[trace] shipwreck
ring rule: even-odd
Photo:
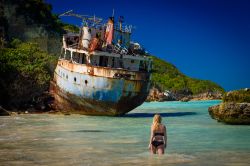
[[[95,16],[90,16],[75,14],[70,10],[60,16],[74,16],[82,19],[82,25],[79,33],[68,33],[63,36],[63,43],[62,50],[54,74],[53,82],[51,80],[50,92],[54,97],[57,108],[66,112],[90,115],[106,115],[115,116],[122,115],[132,110],[144,102],[149,92],[150,84],[150,76],[152,65],[152,61],[146,54],[144,50],[139,43],[131,42],[132,27],[123,24],[123,17],[119,17],[119,21],[115,22],[114,16],[110,17],[107,22],[103,23],[103,19]]]

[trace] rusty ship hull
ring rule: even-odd
[[[94,66],[75,64],[69,61],[65,60],[59,60],[54,74],[54,78],[51,84],[50,88],[55,100],[57,108],[66,112],[73,113],[88,115],[100,115],[117,116],[122,115],[130,111],[140,105],[144,102],[149,92],[149,85],[150,73],[146,72],[133,71],[129,71],[122,69],[111,69],[107,67]]]

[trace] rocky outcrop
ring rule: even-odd
[[[208,109],[210,116],[218,121],[230,124],[250,124],[250,91],[247,87],[246,89],[242,90],[244,89],[233,91],[227,92],[223,97],[223,101],[224,102],[219,105],[213,106]]]
[[[7,21],[7,25],[6,32],[9,39],[17,38],[23,41],[38,43],[39,47],[45,51],[51,53],[55,54],[59,54],[61,50],[61,35],[52,24],[53,21],[48,11],[46,10],[42,11],[38,9],[38,12],[33,11],[32,7],[28,6],[37,5],[43,5],[44,8],[47,8],[47,4],[37,1],[13,0],[15,1],[6,1],[4,5],[4,16]],[[39,16],[39,12],[43,15],[46,14],[46,19],[41,19],[41,16]],[[34,18],[35,15],[38,18]]]
[[[222,93],[217,91],[213,92],[207,92],[194,95],[193,95],[189,93],[179,92],[175,92],[167,91],[163,92],[158,88],[154,87],[150,89],[150,92],[148,96],[146,101],[148,102],[155,101],[180,101],[187,102],[191,100],[209,100],[222,99],[223,96]]]
[[[35,98],[34,99],[32,102],[23,104],[21,108],[20,106],[19,108],[12,106],[14,107],[8,106],[10,107],[4,107],[0,106],[0,116],[5,116],[21,114],[34,113],[35,113],[54,112],[56,107],[55,108],[54,102],[53,104],[54,98],[47,92],[46,92],[41,95]]]
[[[209,100],[222,99],[223,95],[221,92],[216,91],[214,92],[209,92],[201,93],[196,95],[192,95],[191,98],[191,100]]]
[[[164,92],[160,91],[158,88],[152,87],[154,88],[151,88],[148,96],[146,100],[146,102],[157,101],[172,101],[176,100],[172,93],[168,91]]]
[[[236,103],[231,102],[227,103],[223,103],[219,105],[213,106],[208,108],[209,113],[212,118],[217,120],[220,122],[222,122],[230,124],[250,124],[250,103]]]

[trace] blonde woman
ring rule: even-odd
[[[161,155],[162,154],[164,154],[164,149],[166,148],[167,142],[167,137],[166,126],[162,124],[161,123],[162,118],[161,117],[159,114],[155,114],[154,119],[153,117],[153,122],[151,126],[151,133],[149,145],[150,152],[153,154],[155,154],[157,153]]]

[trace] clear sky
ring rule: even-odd
[[[180,71],[189,76],[195,78],[209,80],[217,83],[227,90],[233,90],[247,87],[250,88],[250,0],[140,0],[48,0],[44,0],[53,5],[53,12],[59,14],[71,9],[76,13],[99,16],[105,19],[112,15],[113,7],[115,11],[115,17],[124,16],[125,22],[135,26],[132,36],[133,40],[142,44],[148,52],[161,58],[175,65]],[[80,25],[80,20],[70,17],[61,17],[64,22]]]

